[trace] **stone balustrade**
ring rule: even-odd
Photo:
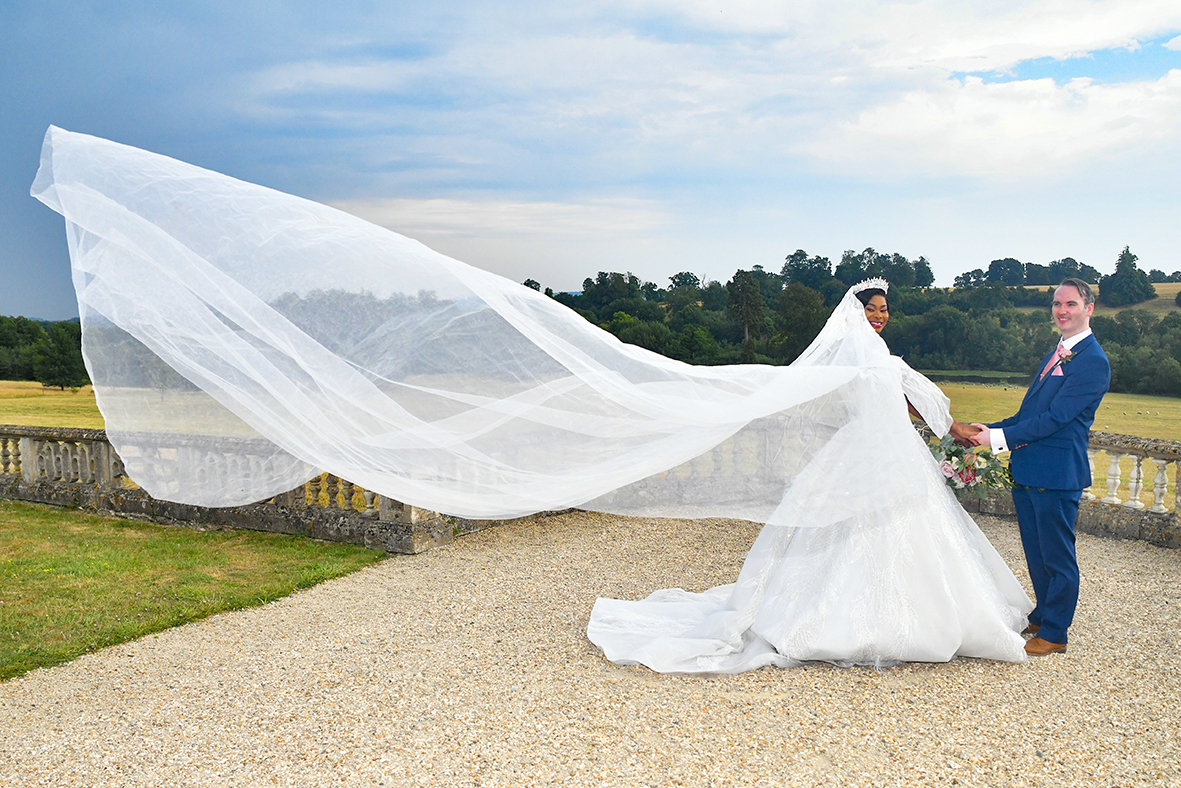
[[[1092,431],[1088,448],[1093,484],[1083,493],[1076,525],[1078,531],[1106,536],[1139,539],[1167,547],[1181,547],[1181,526],[1176,518],[1181,506],[1176,480],[1181,459],[1181,442]],[[1014,515],[1011,496],[1005,493],[982,501],[964,499],[965,507],[973,512]],[[1152,477],[1148,486],[1145,482],[1146,476]]]
[[[141,517],[164,522],[182,522],[304,535],[325,540],[348,542],[400,553],[416,553],[451,541],[458,535],[480,529],[494,523],[449,517],[398,502],[326,473],[299,487],[268,500],[240,507],[211,508],[154,499],[127,477],[124,465],[102,430],[48,428],[0,425],[0,497]],[[272,454],[274,448],[262,441],[234,440],[217,450],[209,439],[186,435],[167,436],[152,435],[132,447],[128,462],[179,463],[195,464],[205,473],[228,477],[252,472]]]
[[[399,553],[417,553],[500,521],[476,521],[449,517],[398,502],[326,473],[295,489],[262,502],[240,507],[212,508],[156,500],[128,480],[123,463],[100,430],[0,426],[0,497],[82,508],[173,522],[177,521],[306,535],[314,538],[355,543]],[[1110,536],[1141,539],[1168,547],[1181,547],[1181,531],[1177,519],[1181,501],[1175,481],[1181,456],[1181,442],[1093,432],[1088,450],[1095,482],[1080,504],[1078,530]],[[154,436],[137,447],[128,462],[197,464],[206,473],[230,476],[256,471],[273,451],[266,442],[241,440],[228,455],[200,436]],[[751,484],[763,459],[759,446],[727,441],[683,468],[687,496],[709,487],[700,483],[702,476],[744,477]],[[994,514],[1013,514],[1011,496],[1005,494],[982,501],[965,499],[968,510]],[[1151,475],[1150,489],[1144,482]]]

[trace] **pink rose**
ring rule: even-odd
[[[955,475],[955,471],[951,465],[948,461],[944,460],[940,465],[940,469],[945,478],[951,478]]]
[[[971,465],[975,463],[977,459],[976,455],[969,453],[964,456],[965,463]]]

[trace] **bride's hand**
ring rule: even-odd
[[[949,432],[957,444],[966,448],[971,448],[974,444],[973,438],[980,432],[979,428],[974,425],[969,425],[953,420]]]

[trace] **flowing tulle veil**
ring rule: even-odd
[[[573,505],[626,514],[733,517],[785,525],[822,526],[853,515],[859,503],[832,474],[834,466],[887,495],[905,495],[908,479],[888,467],[861,467],[859,430],[909,430],[909,423],[882,415],[903,406],[886,347],[867,325],[852,293],[846,295],[819,338],[795,366],[693,367],[624,343],[540,293],[437,253],[417,242],[329,207],[116,143],[50,127],[32,194],[65,218],[86,362],[109,435],[132,479],[158,498],[212,506],[238,505],[268,498],[327,471],[397,500],[459,516],[500,519]],[[793,512],[802,496],[825,503],[826,515],[803,523]]]

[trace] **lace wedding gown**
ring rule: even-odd
[[[1026,659],[1020,632],[1033,605],[1010,570],[948,488],[923,441],[910,426],[905,404],[889,394],[898,386],[935,432],[943,436],[951,424],[947,399],[936,386],[887,352],[868,324],[851,290],[798,365],[857,363],[874,371],[877,384],[894,409],[878,414],[888,421],[865,424],[837,451],[820,456],[808,471],[862,505],[856,513],[833,522],[833,495],[790,495],[800,526],[820,524],[828,527],[765,526],[748,554],[736,582],[696,594],[678,588],[658,590],[642,601],[599,599],[592,610],[587,635],[613,663],[645,665],[661,673],[735,673],[769,665],[787,667],[818,659],[841,665],[884,665],[905,661],[942,662],[960,656],[1019,662]],[[866,483],[859,466],[891,466],[914,482],[900,496]]]

